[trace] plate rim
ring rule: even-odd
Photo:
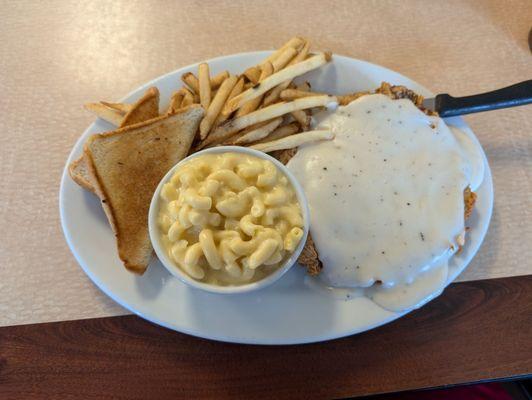
[[[200,331],[173,324],[139,310],[128,304],[127,300],[123,299],[103,282],[86,264],[76,252],[65,221],[65,212],[63,204],[65,200],[65,185],[69,177],[68,166],[77,155],[76,149],[80,146],[87,132],[93,128],[97,121],[97,119],[88,126],[74,143],[65,163],[61,177],[58,201],[61,227],[69,248],[80,267],[96,287],[122,307],[132,313],[146,320],[168,329],[206,339],[230,343],[265,345],[283,345],[315,343],[349,336],[371,330],[400,318],[414,310],[393,313],[388,317],[374,324],[366,325],[364,329],[357,328],[339,333],[328,332],[321,335],[307,336],[292,340],[267,340],[250,337],[246,339],[225,336],[211,332]],[[452,125],[459,125],[472,133],[475,144],[480,147],[485,167],[483,185],[487,183],[490,195],[487,212],[485,217],[487,221],[484,229],[480,234],[478,245],[469,258],[463,262],[464,267],[448,277],[448,282],[442,292],[466,269],[482,245],[490,225],[493,211],[494,199],[493,179],[487,157],[476,135],[465,121],[460,117],[454,117],[444,120],[453,122]],[[261,50],[224,55],[184,66],[156,77],[132,90],[126,95],[120,98],[119,102],[123,102],[150,86],[155,86],[157,82],[177,74],[181,71],[194,68],[202,62],[212,63],[223,61],[228,58],[260,56],[271,54],[274,50]],[[400,73],[386,67],[368,61],[334,53],[332,58],[343,58],[347,61],[361,63],[368,67],[382,69],[413,82],[428,94],[434,96],[432,92],[416,81]],[[420,307],[431,301],[440,294],[436,294],[425,301]]]

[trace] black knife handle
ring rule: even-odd
[[[532,80],[529,80],[490,92],[470,96],[460,97],[454,97],[447,94],[440,94],[435,97],[435,109],[439,114],[440,117],[448,117],[511,107],[532,103]]]

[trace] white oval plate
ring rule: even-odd
[[[337,338],[361,332],[382,325],[403,315],[385,310],[364,297],[345,300],[325,290],[317,290],[305,283],[306,276],[302,267],[294,266],[281,280],[265,289],[247,294],[223,295],[204,292],[188,287],[168,273],[155,257],[144,276],[137,276],[125,270],[117,255],[114,237],[97,198],[74,183],[69,177],[67,165],[81,154],[84,142],[91,134],[114,129],[102,120],[97,120],[83,133],[70,154],[62,176],[59,201],[62,227],[69,246],[80,265],[97,286],[118,303],[147,320],[178,331],[201,337],[223,341],[256,344],[293,344],[314,342]],[[310,73],[304,78],[311,82],[314,90],[335,93],[375,89],[383,81],[404,85],[425,96],[433,96],[429,91],[415,82],[395,72],[373,64],[341,56],[334,56],[333,62],[319,70]],[[469,224],[472,229],[462,253],[453,258],[448,283],[452,282],[465,268],[479,248],[488,228],[493,204],[493,190],[490,170],[484,155],[486,165],[484,181],[478,191],[478,202]],[[198,70],[196,64],[175,71],[155,79],[129,94],[121,101],[132,102],[139,98],[148,87],[157,86],[161,95],[161,105],[166,106],[172,92],[180,86],[180,78],[183,73]],[[212,74],[226,70],[237,74],[266,57],[271,52],[253,52],[221,57],[208,61]],[[451,118],[447,122],[464,130],[480,146],[472,131],[460,118]]]

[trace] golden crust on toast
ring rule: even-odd
[[[79,185],[85,189],[95,193],[95,188],[93,184],[91,175],[89,173],[87,164],[85,159],[82,154],[82,156],[75,160],[70,163],[69,168],[69,173],[72,179]]]
[[[122,121],[119,127],[124,127],[146,121],[158,117],[159,113],[159,90],[155,87],[150,87],[145,93],[133,106],[129,112],[127,112]]]

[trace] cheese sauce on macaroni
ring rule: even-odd
[[[295,192],[288,179],[271,161],[240,153],[230,152],[217,154],[204,154],[191,159],[180,167],[161,191],[161,204],[158,221],[166,251],[175,264],[191,277],[202,282],[220,285],[238,285],[258,281],[278,269],[298,245],[303,235],[303,217]]]
[[[473,191],[480,185],[484,174],[482,158],[477,148],[463,132],[451,130],[442,119],[425,115],[408,100],[392,100],[382,94],[364,96],[328,116],[320,123],[320,127],[332,129],[335,139],[301,147],[288,165],[303,187],[309,202],[311,218],[311,233],[324,268],[320,276],[327,285],[334,287],[373,287],[365,293],[384,307],[395,311],[409,309],[425,301],[443,288],[447,278],[447,261],[459,247],[465,235],[463,190],[469,185]]]

